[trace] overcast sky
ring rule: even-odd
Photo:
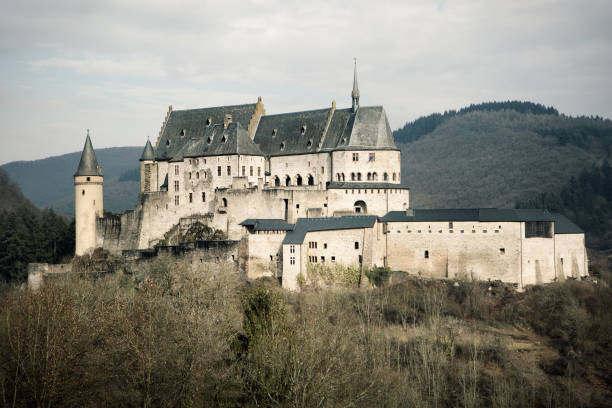
[[[608,0],[512,0],[334,1],[330,0],[268,1],[147,1],[19,0],[0,3],[0,119],[3,124],[0,164],[16,160],[29,160],[82,150],[86,129],[90,127],[94,148],[145,144],[148,135],[154,143],[170,103],[177,109],[255,102],[261,96],[268,114],[327,107],[335,99],[339,107],[350,106],[353,57],[357,57],[361,105],[384,105],[393,130],[420,116],[484,101],[518,99],[552,105],[565,114],[612,116],[612,3]]]

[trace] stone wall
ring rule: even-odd
[[[28,266],[28,274],[27,285],[29,290],[37,290],[41,287],[45,280],[56,276],[60,276],[64,274],[72,272],[72,264],[59,264],[37,263],[30,263]]]
[[[584,234],[557,234],[555,237],[555,250],[557,273],[557,279],[562,280],[569,277],[576,278],[588,275],[588,264],[584,242],[585,239]]]
[[[376,179],[371,181],[401,183],[400,164],[400,150],[357,150],[355,151],[335,151],[332,153],[333,167],[333,180],[336,181],[368,181],[367,175],[376,173]],[[338,174],[344,174],[344,180],[338,180]],[[361,180],[357,180],[357,174],[361,173]],[[370,154],[374,154],[374,159],[370,161]],[[354,172],[356,179],[353,180],[351,176]],[[383,179],[386,172],[388,179]],[[353,160],[354,154],[356,159],[358,160]],[[395,173],[395,180],[392,178]]]

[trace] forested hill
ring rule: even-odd
[[[73,175],[77,168],[80,159],[81,151],[58,156],[51,157],[41,160],[12,162],[1,166],[21,188],[24,194],[39,208],[52,208],[61,214],[74,215],[74,196]],[[143,147],[114,147],[116,148],[96,149],[96,157],[103,170],[104,176],[104,209],[114,212],[121,212],[135,207],[139,186],[139,176],[136,170],[139,165],[138,160],[142,152]]]
[[[517,202],[543,192],[558,193],[570,179],[595,163],[599,164],[609,156],[612,144],[612,120],[595,117],[571,117],[557,113],[556,109],[531,103],[509,102],[472,105],[456,112],[452,111],[415,120],[394,133],[402,154],[402,180],[411,190],[411,203],[415,208],[434,207],[512,207]]]
[[[24,207],[36,211],[35,206],[25,197],[17,184],[12,181],[6,171],[0,168],[0,211],[14,211]]]

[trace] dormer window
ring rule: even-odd
[[[302,125],[301,128],[301,134],[302,136],[305,135],[306,131],[306,125]]]
[[[345,144],[346,142],[346,138],[344,138],[341,140],[341,144]]]
[[[277,134],[277,130],[276,128],[272,130],[272,137],[275,137]]]
[[[213,138],[209,136],[207,140],[208,144],[211,144],[213,139],[211,139]]]
[[[224,143],[228,140],[227,139],[226,135],[223,135],[222,140],[221,139],[222,143]]]
[[[312,146],[312,139],[309,139],[307,143],[307,148],[311,148]]]
[[[182,129],[179,134],[181,137],[185,136],[186,132],[186,129]]]
[[[280,150],[283,151],[284,151],[285,147],[285,143],[283,142],[281,142],[280,146]]]
[[[166,140],[166,146],[169,146],[170,144],[170,140]]]
[[[212,124],[212,120],[211,118],[207,118],[206,125],[209,126]]]

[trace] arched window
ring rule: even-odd
[[[222,205],[223,207],[227,207],[228,203],[226,198],[222,198]]]
[[[360,181],[361,181],[361,173],[359,173],[361,172],[357,173],[357,180]]]
[[[341,175],[342,177],[342,181],[345,181],[345,176],[343,172]]]
[[[193,178],[192,177],[192,173],[190,172],[187,174],[189,175],[189,179]]]
[[[393,173],[392,176],[392,180],[395,181],[396,179],[396,173]]]
[[[290,186],[291,184],[291,179],[289,175],[288,174],[285,178],[285,186]]]
[[[372,179],[372,175],[369,171],[367,174],[367,180],[370,181]]]
[[[384,181],[388,181],[388,174],[385,172],[383,175],[383,179]]]
[[[340,173],[337,173],[337,181],[341,181],[341,177]]]
[[[367,212],[367,206],[365,202],[361,200],[354,202],[354,209],[355,213],[362,214],[366,214]]]
[[[307,180],[307,184],[310,186],[314,185],[314,177],[310,174],[309,173]]]
[[[356,176],[354,172],[352,172],[351,175],[351,180],[354,181],[356,180]]]
[[[280,178],[277,176],[275,176],[274,181],[274,185],[276,186],[280,186]]]
[[[372,176],[372,180],[376,181],[377,179],[377,173],[375,172],[373,172]]]
[[[196,172],[196,179],[199,179],[199,172]]]
[[[301,186],[302,184],[302,176],[298,174],[296,177],[296,184],[297,186]]]

